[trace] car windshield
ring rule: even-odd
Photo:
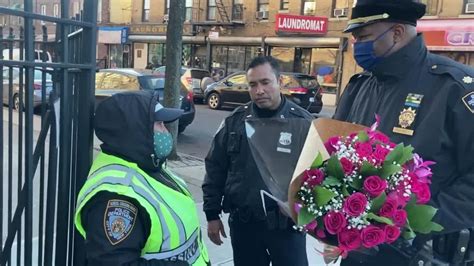
[[[41,80],[42,78],[43,71],[37,70],[35,70],[34,73],[34,79],[37,80]],[[51,74],[47,73],[46,74],[46,80],[51,80]]]
[[[140,82],[143,89],[148,90],[163,89],[164,87],[164,79],[151,75],[147,76],[141,76],[140,78]]]
[[[163,73],[163,75],[166,71],[166,67],[164,66],[160,67],[159,67],[154,70],[155,73]],[[186,70],[185,68],[181,68],[181,71],[180,72],[182,76],[184,74]]]

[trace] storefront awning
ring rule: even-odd
[[[166,36],[162,35],[129,35],[129,40],[133,42],[144,42],[149,43],[147,42],[156,43],[166,43]],[[182,36],[183,43],[188,44],[206,44],[205,36]]]
[[[262,42],[262,37],[239,37],[225,36],[221,37],[213,38],[212,37],[208,39],[211,44],[232,45],[248,45],[261,46]]]
[[[417,27],[418,32],[423,32],[426,44],[430,50],[439,51],[474,51],[474,19],[454,19],[444,20],[419,20]]]
[[[265,43],[270,46],[283,46],[306,47],[337,48],[341,42],[341,38],[321,37],[267,37],[265,39]]]

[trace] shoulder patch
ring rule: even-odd
[[[109,241],[113,246],[121,242],[127,238],[133,229],[137,215],[138,210],[136,206],[129,202],[122,200],[114,199],[108,201],[107,207],[104,214],[104,230],[107,237]]]
[[[466,94],[462,99],[463,102],[470,112],[474,114],[474,92],[469,92],[471,93]]]

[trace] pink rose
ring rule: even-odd
[[[390,141],[389,137],[380,132],[374,131],[373,132],[369,132],[369,137],[372,142],[377,142],[385,144],[388,144]]]
[[[322,183],[324,179],[324,173],[319,169],[312,169],[310,170],[306,170],[304,174],[303,181],[308,183],[308,185],[312,188]]]
[[[390,152],[390,150],[378,144],[377,143],[375,150],[372,155],[372,159],[373,157],[379,165],[380,164],[384,162],[386,158],[386,157]]]
[[[352,229],[345,229],[341,231],[338,235],[338,238],[339,248],[345,251],[349,251],[354,250],[360,247],[361,245],[361,236],[358,230],[354,228]]]
[[[385,235],[385,241],[388,243],[392,243],[398,239],[400,235],[400,229],[396,226],[389,225],[385,225],[384,229]]]
[[[316,229],[316,236],[321,239],[327,238],[326,237],[326,235],[323,229]]]
[[[363,194],[359,192],[357,192],[348,197],[344,202],[343,205],[344,212],[351,216],[356,217],[363,213],[365,211],[367,204],[367,197]]]
[[[366,142],[367,143],[363,143],[358,142],[355,146],[356,152],[360,158],[364,158],[362,157],[369,158],[372,154],[372,146],[371,144]]]
[[[395,199],[391,198],[388,198],[382,206],[379,211],[379,215],[384,217],[391,218],[392,218],[394,214],[398,207],[398,203]]]
[[[332,155],[333,153],[337,151],[337,144],[339,140],[339,137],[331,137],[324,144],[328,152],[328,153]]]
[[[361,235],[362,245],[367,248],[371,248],[380,244],[384,242],[385,240],[385,234],[384,230],[376,226],[370,225],[368,226],[362,230]]]
[[[305,228],[309,231],[313,232],[317,227],[317,222],[318,221],[314,220],[309,223],[310,224],[305,225]]]
[[[407,214],[405,210],[401,209],[400,210],[396,210],[393,216],[393,220],[396,226],[397,226],[401,227],[405,225],[407,221]]]
[[[418,183],[418,186],[415,188],[413,188],[413,192],[417,197],[417,203],[420,204],[425,204],[429,202],[431,197],[431,194],[429,185],[425,183]]]
[[[387,187],[387,181],[380,178],[381,177],[375,176],[369,176],[364,180],[363,187],[366,192],[372,197],[378,197]]]
[[[347,222],[343,214],[340,212],[331,211],[326,214],[323,219],[326,230],[331,234],[335,235],[341,231],[347,224]]]
[[[345,158],[341,158],[340,161],[341,164],[343,169],[344,174],[348,175],[348,174],[352,173],[353,169],[354,169],[354,165],[353,164],[349,159]]]

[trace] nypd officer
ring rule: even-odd
[[[219,217],[222,211],[230,212],[229,223],[234,262],[235,266],[267,266],[270,262],[276,266],[284,265],[303,266],[308,265],[306,253],[306,244],[305,235],[294,230],[290,219],[280,212],[275,202],[270,202],[266,205],[267,215],[265,215],[260,197],[260,190],[268,190],[261,176],[250,150],[245,131],[245,118],[295,118],[312,120],[312,115],[294,103],[287,100],[280,92],[280,69],[276,60],[271,57],[258,57],[253,59],[248,68],[247,75],[250,96],[252,101],[244,106],[237,108],[230,116],[225,119],[215,135],[211,148],[205,160],[206,176],[202,187],[204,194],[204,209],[208,222],[208,235],[211,241],[217,245],[222,244],[221,236],[226,236],[223,225]]]
[[[147,91],[116,94],[102,102],[97,108],[94,122],[96,135],[103,142],[101,146],[102,150],[97,156],[90,170],[89,176],[78,196],[75,225],[80,234],[85,238],[85,247],[88,265],[141,265],[146,266],[210,265],[206,248],[202,241],[198,216],[194,201],[184,181],[167,169],[164,163],[172,148],[172,137],[163,124],[179,119],[183,110],[163,107],[158,101],[157,95]]]
[[[424,159],[434,161],[431,189],[432,205],[439,209],[434,219],[444,227],[443,235],[474,226],[474,128],[474,69],[451,60],[431,53],[427,49],[422,35],[416,32],[416,21],[425,14],[425,5],[413,0],[358,0],[352,11],[352,16],[345,31],[352,34],[354,41],[354,56],[356,61],[365,71],[352,77],[343,94],[335,114],[335,119],[353,122],[368,126],[374,123],[376,114],[380,116],[379,130],[386,134],[396,143],[411,144]],[[341,265],[408,265],[409,259],[388,246],[382,246],[378,255],[362,259],[353,253]]]

